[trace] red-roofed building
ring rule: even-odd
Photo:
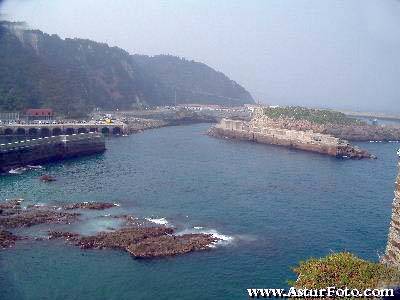
[[[54,115],[54,113],[52,109],[44,108],[42,109],[27,109],[26,112],[26,116],[28,120],[49,120],[53,119]]]

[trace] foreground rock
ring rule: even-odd
[[[8,248],[14,246],[16,241],[20,239],[20,238],[12,234],[11,232],[3,230],[0,230],[0,248]]]
[[[62,238],[75,245],[83,249],[118,249],[126,251],[136,258],[145,258],[169,256],[183,254],[194,251],[206,250],[213,244],[219,240],[208,234],[189,234],[177,236],[173,235],[174,229],[162,226],[160,227],[137,227],[125,228],[111,232],[103,232],[93,236],[80,236],[79,234],[66,232],[49,232],[49,239]]]
[[[66,210],[83,209],[94,210],[103,210],[112,208],[119,205],[112,203],[92,202],[85,202],[81,203],[75,203],[67,205],[63,207]]]

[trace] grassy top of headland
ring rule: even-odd
[[[313,258],[301,263],[292,270],[298,275],[298,280],[293,285],[297,287],[315,289],[330,287],[357,289],[361,290],[371,288],[375,288],[396,285],[400,284],[400,271],[382,264],[370,262],[359,258],[349,252],[335,253],[320,259]]]
[[[264,108],[264,115],[265,115],[273,119],[281,118],[288,118],[296,120],[305,120],[309,121],[313,123],[322,124],[354,125],[359,125],[364,123],[354,118],[351,118],[340,112],[330,110],[326,110],[314,109],[296,106],[289,106],[287,107],[272,107]]]

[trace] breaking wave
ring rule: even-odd
[[[144,218],[148,221],[159,225],[167,225],[169,222],[164,218]]]
[[[214,229],[203,229],[205,228],[198,226],[193,227],[193,229],[186,229],[177,233],[178,235],[189,234],[198,233],[209,234],[218,239],[218,241],[209,247],[215,247],[220,245],[222,246],[231,244],[231,243],[236,239],[232,236],[225,235],[221,233]]]

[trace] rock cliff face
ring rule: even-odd
[[[395,266],[400,268],[400,162],[399,164],[399,173],[396,180],[395,197],[393,201],[391,221],[389,230],[388,241],[385,254],[382,259],[382,262]]]

